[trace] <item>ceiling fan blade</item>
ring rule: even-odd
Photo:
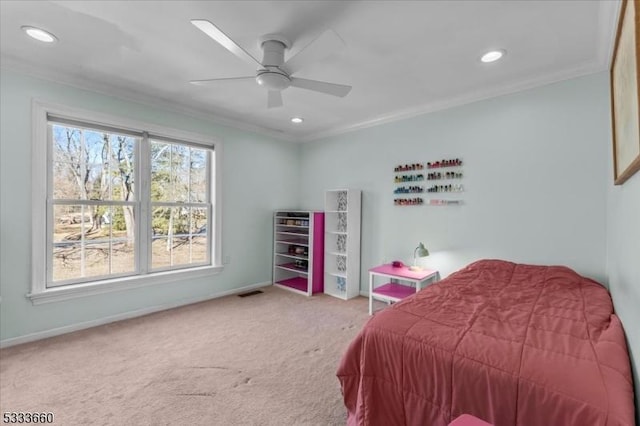
[[[344,43],[342,40],[333,30],[329,29],[322,34],[295,55],[287,60],[284,65],[289,74],[295,73],[307,65],[320,60],[339,50],[344,47]]]
[[[268,92],[268,96],[267,100],[268,108],[273,108],[282,107],[283,105],[282,95],[280,91],[273,90],[269,90]]]
[[[252,76],[248,77],[239,77],[217,78],[211,78],[204,80],[192,80],[188,82],[197,86],[205,86],[215,84],[221,82],[233,82],[253,80],[255,81],[256,78]]]
[[[251,80],[255,81],[256,78],[252,76],[253,77],[240,77],[218,78],[210,78],[206,80],[192,80],[188,82],[196,86],[212,86],[219,83],[231,83],[247,81]]]
[[[335,96],[342,97],[346,96],[352,88],[351,86],[324,82],[315,80],[304,79],[300,78],[292,77],[291,80],[291,86],[309,90],[323,93]]]
[[[261,66],[261,63],[236,43],[223,32],[208,20],[196,19],[190,22],[199,29],[239,58],[253,65]]]
[[[215,84],[219,82],[238,82],[242,81],[255,80],[255,76],[249,76],[245,77],[241,77],[221,78],[210,79],[198,80],[191,80],[190,83],[194,85],[198,85],[202,86]]]

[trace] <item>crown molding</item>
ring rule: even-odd
[[[269,129],[209,113],[181,104],[103,83],[99,83],[88,79],[49,69],[45,72],[36,66],[4,56],[1,57],[1,68],[16,71],[34,77],[58,83],[149,106],[160,107],[167,110],[235,129],[246,131],[288,142],[299,142],[304,143],[316,141],[375,126],[403,120],[430,113],[522,91],[586,75],[608,70],[613,41],[599,45],[599,51],[606,52],[594,61],[569,69],[534,77],[530,79],[492,89],[474,91],[454,98],[429,103],[387,114],[383,114],[373,118],[328,130],[297,136]],[[616,34],[609,31],[611,39]],[[615,12],[612,17],[617,20]],[[605,19],[600,22],[604,25]]]
[[[112,97],[152,107],[159,107],[170,112],[177,113],[223,126],[245,131],[288,142],[298,142],[299,138],[281,131],[255,125],[225,117],[222,112],[214,111],[208,112],[163,98],[148,95],[135,90],[92,80],[87,78],[50,68],[43,69],[42,67],[5,55],[0,55],[0,68],[24,74],[31,77],[37,78]]]
[[[433,102],[402,110],[389,114],[381,115],[372,119],[326,131],[315,133],[299,139],[304,143],[336,136],[358,130],[403,120],[430,113],[510,94],[555,83],[566,80],[600,72],[608,69],[607,65],[594,61],[573,68],[553,73],[546,74],[515,83],[486,90],[473,91],[460,96],[437,102]]]
[[[606,65],[607,69],[611,68],[613,53],[617,31],[617,26],[622,4],[620,1],[608,2],[603,1],[599,3],[600,9],[598,16],[598,42],[599,40],[597,55],[598,60]]]

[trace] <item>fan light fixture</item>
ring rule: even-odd
[[[291,117],[291,122],[297,124],[299,124],[303,122],[304,121],[303,118],[299,117],[293,117],[292,119]]]
[[[496,61],[502,58],[506,52],[504,51],[506,50],[499,49],[501,50],[496,50],[490,51],[486,53],[481,57],[481,61],[485,63],[488,63]]]
[[[263,86],[271,90],[282,90],[287,88],[290,86],[291,82],[290,78],[286,75],[280,72],[268,71],[259,71],[256,77],[256,82],[261,86]]]
[[[21,28],[26,34],[35,39],[42,42],[49,43],[53,43],[58,39],[54,35],[42,29],[30,26],[22,26]]]

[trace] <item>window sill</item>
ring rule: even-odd
[[[185,270],[179,270],[155,273],[141,276],[137,276],[114,279],[47,289],[40,292],[33,292],[26,295],[31,300],[34,305],[62,301],[94,295],[143,287],[160,284],[170,283],[184,280],[200,278],[217,274],[223,270],[224,266],[207,266]]]

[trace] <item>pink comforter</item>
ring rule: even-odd
[[[474,263],[372,317],[344,354],[337,374],[341,384],[350,425],[403,425],[444,426],[461,414],[468,413],[496,425],[551,426],[634,425],[633,391],[629,359],[622,326],[613,312],[611,299],[605,288],[565,267],[524,265],[496,260],[482,260]]]

